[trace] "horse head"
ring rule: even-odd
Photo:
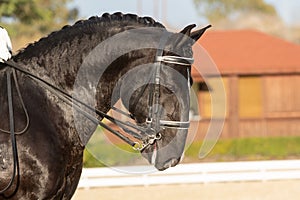
[[[191,70],[191,65],[193,61],[192,45],[197,41],[209,26],[194,32],[191,31],[196,25],[189,25],[180,32],[176,33],[163,32],[160,36],[158,48],[149,50],[147,56],[152,55],[152,62],[145,64],[144,62],[142,67],[133,69],[131,74],[123,79],[121,86],[121,98],[124,104],[134,118],[137,124],[147,128],[148,132],[143,142],[144,146],[141,148],[141,152],[144,157],[159,170],[164,170],[179,163],[183,155],[189,124],[189,100],[190,102],[189,90],[192,83]]]

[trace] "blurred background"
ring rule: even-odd
[[[112,0],[110,1],[98,0],[0,0],[0,7],[1,25],[6,27],[9,31],[15,45],[15,50],[55,30],[59,29],[66,24],[71,24],[80,19],[85,19],[91,16],[97,15],[101,15],[105,12],[112,13],[118,11],[126,13],[134,13],[145,16],[150,16],[161,22],[170,29],[177,30],[190,23],[195,23],[199,25],[210,23],[213,24],[215,30],[242,29],[256,29],[294,42],[299,43],[299,31],[300,15],[298,11],[300,6],[300,2],[297,0],[283,1],[285,0],[247,0],[242,2],[234,0],[189,0],[185,1],[175,0],[128,0],[122,1]]]
[[[275,160],[297,160],[300,156],[300,94],[297,89],[300,84],[300,0],[189,0],[111,0],[107,1],[101,0],[0,0],[0,25],[7,29],[11,37],[15,53],[29,44],[40,39],[68,24],[73,25],[77,20],[86,19],[95,15],[101,15],[106,12],[113,13],[119,11],[125,13],[135,13],[142,16],[150,16],[165,25],[168,30],[178,31],[190,23],[194,23],[201,27],[207,24],[212,24],[213,28],[206,33],[198,43],[206,50],[219,69],[226,94],[226,113],[224,117],[224,126],[221,133],[220,138],[210,153],[204,159],[199,159],[199,151],[212,118],[212,107],[218,114],[218,101],[212,104],[212,95],[216,82],[215,76],[204,80],[197,71],[193,71],[194,84],[193,89],[196,97],[191,104],[191,116],[192,124],[191,129],[196,133],[186,151],[183,163],[196,163],[242,161]],[[246,185],[233,183],[222,185],[200,185],[180,186],[183,191],[197,195],[204,195],[203,199],[219,199],[223,196],[212,195],[216,190],[223,194],[228,193],[228,199],[297,199],[290,195],[295,194],[300,186],[300,181],[281,181]],[[85,152],[84,167],[103,167],[107,165],[130,165],[141,164],[139,160],[132,160],[132,155],[128,158],[115,152],[115,150],[109,148],[111,142],[126,151],[131,152],[131,150],[115,138],[108,136],[110,142],[103,141],[101,128],[98,128],[95,135],[96,139],[90,143],[96,144],[105,143],[88,148],[93,152]],[[167,188],[156,188],[142,187],[128,190],[153,193],[152,189],[167,190]],[[113,193],[123,195],[124,191],[115,190],[101,193],[104,199],[108,199],[107,195]],[[240,193],[249,187],[249,196]],[[170,194],[179,188],[172,186]],[[241,195],[233,198],[232,193]],[[267,187],[268,191],[259,191]],[[183,194],[183,198],[178,195],[178,199],[185,199]],[[284,191],[279,189],[288,186]],[[201,194],[194,193],[197,189]],[[274,194],[273,198],[267,195]]]

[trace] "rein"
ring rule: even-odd
[[[121,139],[131,146],[132,146],[134,150],[140,151],[144,150],[147,146],[151,145],[157,140],[161,139],[161,135],[159,133],[162,128],[189,129],[189,121],[184,122],[178,121],[173,121],[161,120],[158,115],[159,93],[161,62],[169,63],[186,66],[187,65],[191,65],[193,62],[193,58],[189,58],[176,56],[163,56],[162,54],[163,52],[163,45],[156,55],[155,63],[156,65],[155,80],[155,86],[150,90],[154,90],[154,92],[150,92],[149,99],[149,115],[146,121],[146,127],[134,124],[128,121],[122,121],[115,118],[101,111],[96,109],[76,98],[67,93],[61,89],[51,84],[35,75],[24,69],[15,62],[11,60],[5,62],[6,65],[27,75],[33,80],[54,94],[59,98],[70,106],[72,106],[80,113],[97,125],[101,126]],[[104,118],[105,118],[118,126],[122,129],[128,134],[136,139],[141,141],[141,143],[132,140],[118,131],[113,129],[101,121]],[[129,118],[133,118],[133,116],[124,112],[112,106],[112,109]],[[99,117],[102,118],[101,120],[89,113],[83,110],[82,107],[83,107],[94,113]]]
[[[85,107],[86,108],[90,111],[95,112],[99,117],[104,118],[118,125],[132,136],[137,137],[137,139],[143,139],[137,135],[139,134],[127,128],[132,128],[139,131],[143,132],[147,132],[146,128],[141,127],[129,122],[124,122],[120,120],[114,118],[101,111],[98,110],[90,106],[78,99],[74,97],[57,87],[38,77],[34,75],[28,71],[22,68],[16,63],[10,60],[5,62],[6,65],[10,67],[19,71],[27,75],[33,80],[40,84],[46,89],[53,93],[54,94],[59,98],[70,106],[74,106],[75,109],[86,117],[90,120],[96,124],[101,126],[114,134],[123,140],[130,145],[134,147],[138,144],[127,137],[123,135],[118,131],[114,130],[105,124],[89,113],[83,110],[81,107]],[[116,111],[119,112],[119,110],[115,108]],[[120,113],[123,114],[124,116],[124,113]]]
[[[160,133],[161,129],[167,128],[184,129],[189,129],[190,121],[175,121],[161,120],[159,116],[160,80],[160,72],[162,63],[167,63],[185,66],[191,65],[193,62],[193,58],[189,58],[176,56],[163,56],[163,47],[157,53],[155,61],[154,85],[151,86],[148,100],[149,106],[149,114],[146,120],[146,126],[137,125],[127,121],[121,121],[101,111],[96,109],[76,98],[59,88],[42,79],[26,70],[12,60],[6,61],[4,64],[12,69],[6,72],[7,80],[8,103],[9,111],[10,130],[8,131],[0,129],[1,132],[8,133],[10,134],[13,156],[13,170],[11,179],[5,188],[0,191],[0,195],[4,196],[4,193],[9,190],[12,186],[17,174],[17,182],[16,187],[12,195],[14,195],[18,188],[20,179],[19,170],[19,164],[16,139],[16,135],[22,134],[26,132],[29,126],[29,116],[23,101],[16,76],[16,70],[29,76],[33,80],[52,93],[64,102],[70,106],[73,106],[74,109],[97,125],[101,126],[115,135],[131,146],[134,150],[143,151],[148,146],[154,144],[156,140],[160,140],[162,136]],[[26,124],[23,130],[16,132],[14,128],[13,101],[12,96],[11,74],[13,74],[14,83],[24,112],[26,116]],[[83,107],[92,112],[102,119],[104,118],[117,125],[127,133],[136,139],[141,141],[141,143],[132,140],[118,131],[113,129],[91,114],[82,109]],[[129,118],[133,119],[133,116],[112,106],[112,109]],[[139,96],[141,97],[146,89],[144,88]],[[167,38],[168,37],[163,37],[163,46]],[[189,78],[189,72],[187,69]]]
[[[11,143],[12,147],[13,159],[13,170],[12,175],[9,182],[4,188],[0,190],[0,195],[4,197],[5,198],[9,198],[15,194],[18,189],[20,180],[19,165],[18,153],[17,149],[16,136],[17,135],[24,133],[28,129],[29,123],[29,119],[27,111],[24,105],[22,97],[19,88],[15,72],[15,70],[14,69],[6,71],[7,83],[7,91],[8,103],[9,119],[9,123],[10,127],[9,131],[4,130],[0,129],[1,132],[8,133],[10,134]],[[15,131],[14,122],[13,100],[12,93],[12,84],[11,77],[13,73],[13,77],[16,89],[23,108],[26,116],[27,122],[26,126],[25,127],[22,131],[18,132]],[[17,178],[17,182],[15,188],[10,196],[6,196],[4,193],[10,189],[13,185],[15,178]]]
[[[161,120],[158,115],[159,94],[160,78],[161,63],[168,63],[186,66],[187,65],[191,65],[193,62],[193,58],[189,58],[176,56],[163,56],[163,48],[160,48],[156,56],[155,64],[157,65],[154,80],[155,84],[151,89],[149,96],[149,115],[146,121],[147,126],[146,127],[134,124],[128,121],[122,121],[115,118],[103,112],[96,109],[76,98],[72,96],[66,92],[42,79],[34,75],[28,71],[24,69],[15,62],[11,60],[5,62],[6,65],[27,75],[32,79],[54,94],[70,106],[72,106],[80,113],[97,125],[99,125],[106,129],[130,145],[136,150],[141,151],[147,147],[155,142],[155,140],[161,139],[161,135],[159,133],[161,127],[164,128],[189,129],[189,121],[184,122],[178,121],[173,121]],[[97,114],[97,116],[101,118],[105,118],[111,122],[118,125],[121,128],[128,134],[137,139],[141,141],[142,143],[137,142],[132,140],[118,131],[113,129],[99,120],[98,118],[87,112],[82,109],[83,107],[92,112]],[[112,106],[112,109],[129,118],[133,118],[133,116],[122,111]],[[29,120],[25,128],[23,132],[28,128]],[[28,114],[26,114],[27,118],[29,119]],[[25,106],[23,106],[25,111]]]

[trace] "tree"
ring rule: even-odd
[[[31,28],[35,27],[34,28],[41,32],[46,32],[56,27],[66,23],[77,18],[78,10],[75,8],[71,9],[66,5],[73,0],[0,0],[0,20],[2,23],[15,24],[19,24],[26,25]]]
[[[77,18],[78,14],[78,10],[75,8],[71,8],[69,4],[74,0],[0,0],[0,25],[4,27],[8,30],[10,36],[13,44],[13,48],[15,51],[21,48],[24,48],[27,44],[37,40],[55,30],[59,29],[63,26],[67,24],[73,23]]]
[[[253,13],[262,14],[270,16],[277,16],[277,12],[273,5],[267,3],[263,0],[194,0],[194,2],[199,11],[200,14],[208,19],[208,21],[212,23],[216,23],[219,21],[226,20],[231,21],[236,19],[244,15],[248,15],[249,13]]]
[[[268,3],[264,0],[193,0],[198,10],[200,15],[205,17],[211,24],[218,29],[235,29],[254,28],[261,31],[284,38],[293,42],[300,44],[300,30],[299,25],[294,26],[290,26],[284,23],[284,22],[278,15],[276,10],[273,5]]]

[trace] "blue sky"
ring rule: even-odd
[[[105,12],[114,13],[112,12],[120,11],[124,13],[136,13],[143,16],[147,15],[152,17],[157,20],[162,22],[166,25],[165,23],[167,22],[169,27],[178,28],[184,27],[186,25],[191,23],[195,23],[200,26],[206,23],[202,18],[198,15],[192,0],[74,0],[73,6],[75,6],[79,9],[81,18],[86,18],[90,16],[96,15],[100,15]],[[273,4],[284,21],[290,24],[295,23],[300,24],[300,0],[267,0],[265,1]],[[161,12],[163,6],[164,4],[166,8],[164,12]],[[155,5],[158,5],[155,10]]]

